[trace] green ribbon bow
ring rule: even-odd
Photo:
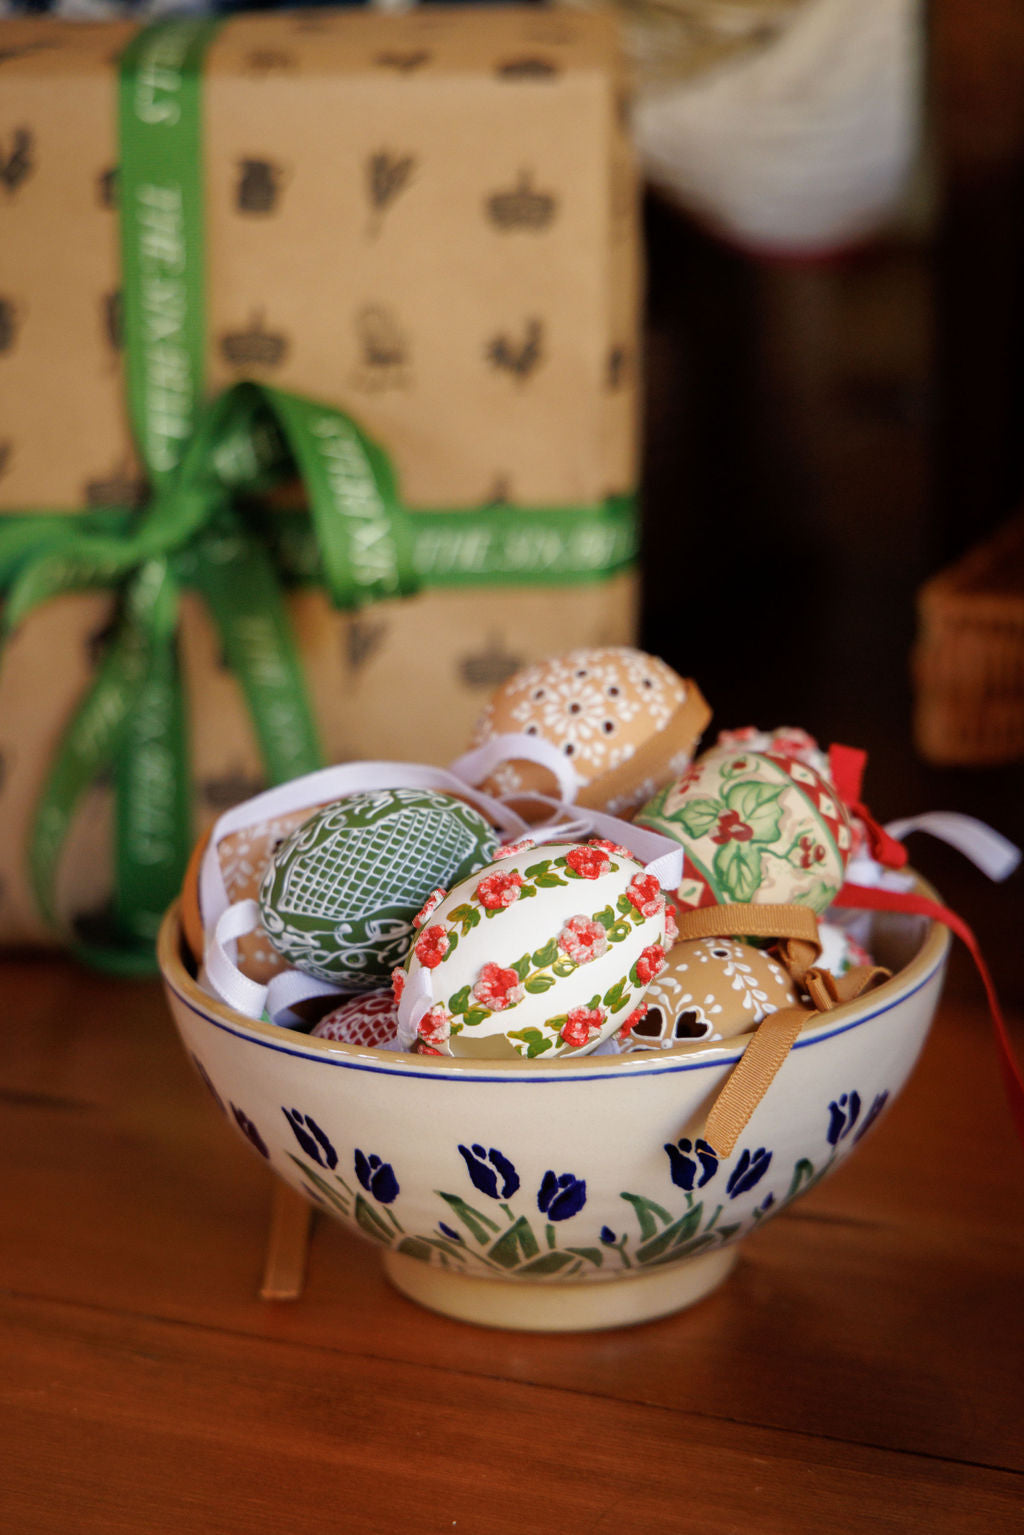
[[[179,595],[184,587],[200,593],[214,621],[226,661],[241,684],[269,781],[279,783],[324,763],[282,595],[282,577],[323,579],[334,605],[344,609],[434,586],[585,581],[628,567],[635,555],[634,505],[628,495],[578,507],[410,511],[402,506],[389,457],[345,413],[267,386],[241,382],[212,401],[206,399],[201,96],[201,62],[219,21],[186,19],[159,22],[138,34],[122,56],[119,98],[121,147],[120,190],[128,398],[134,429],[148,472],[152,496],[145,510],[102,508],[75,515],[44,512],[0,518],[0,590],[6,593],[2,628],[6,637],[40,604],[64,592],[100,587],[120,592],[113,636],[49,766],[30,835],[29,862],[34,893],[47,923],[62,930],[56,895],[60,857],[77,807],[89,786],[112,768],[117,795],[114,908],[88,933],[63,934],[81,958],[124,974],[153,970],[153,940],[162,912],[177,892],[192,840],[185,710],[176,642]],[[245,500],[295,475],[304,481],[312,517],[260,512]]]

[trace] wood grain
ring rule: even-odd
[[[88,976],[66,962],[3,961],[0,972],[13,1028],[0,1067],[0,1149],[5,1165],[0,1352],[0,1523],[20,1535],[68,1531],[251,1532],[295,1530],[520,1532],[523,1528],[670,1531],[921,1530],[992,1535],[1019,1527],[1024,1467],[1018,1392],[1024,1361],[1019,1315],[1021,1151],[1012,1138],[979,1000],[946,1002],[912,1083],[850,1163],[751,1239],[732,1279],[693,1311],[631,1330],[557,1337],[482,1331],[420,1310],[386,1285],[376,1251],[325,1219],[316,1223],[302,1300],[275,1304],[258,1299],[271,1203],[265,1168],[231,1131],[183,1057],[157,986]]]

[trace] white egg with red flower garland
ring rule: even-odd
[[[396,984],[429,983],[430,1008],[418,1024],[418,1042],[446,1056],[551,1058],[588,1052],[626,1023],[664,962],[668,916],[659,882],[634,855],[610,842],[586,843],[556,842],[518,849],[462,881],[430,911]]]

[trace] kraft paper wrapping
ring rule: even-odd
[[[554,505],[591,502],[635,484],[639,262],[635,186],[615,32],[604,18],[535,9],[431,8],[396,17],[369,12],[290,12],[234,18],[212,42],[205,71],[208,375],[213,390],[250,377],[341,407],[387,448],[409,506]],[[143,499],[145,490],[128,427],[118,321],[116,60],[135,26],[11,18],[0,29],[0,511],[66,510]],[[626,573],[592,584],[437,591],[340,615],[317,590],[297,593],[291,605],[328,760],[386,755],[442,762],[461,752],[490,691],[520,665],[578,644],[630,643],[635,631],[635,579]],[[62,597],[27,622],[0,671],[0,941],[31,942],[45,938],[24,881],[24,836],[44,766],[84,686],[111,609],[106,596]],[[182,637],[189,687],[198,825],[263,782],[252,733],[201,606],[186,601]],[[77,913],[103,904],[101,785],[89,827],[68,851],[64,904]]]

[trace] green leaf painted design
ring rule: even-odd
[[[398,1246],[397,1251],[407,1256],[423,1260],[429,1260],[432,1248],[430,1243],[424,1239],[415,1237],[405,1237]]]
[[[619,912],[625,917],[630,918],[636,909],[633,904],[624,893],[617,898],[616,907]]]
[[[603,1003],[613,1013],[620,1011],[627,1004],[629,999],[626,993],[626,978],[621,978],[604,994]]]
[[[810,1184],[814,1174],[814,1165],[808,1158],[800,1158],[795,1165],[789,1189],[785,1197],[787,1202],[793,1198],[800,1190],[802,1186]]]
[[[458,1015],[465,1013],[470,1004],[470,987],[467,985],[449,999],[448,1008],[451,1013]]]
[[[621,1191],[620,1197],[633,1206],[641,1231],[641,1238],[645,1240],[654,1236],[658,1230],[658,1221],[665,1227],[673,1221],[670,1213],[661,1205],[643,1196]]]
[[[639,1263],[644,1264],[652,1262],[671,1249],[675,1249],[680,1244],[695,1234],[700,1225],[703,1213],[703,1202],[696,1204],[680,1218],[657,1236],[646,1242],[637,1250],[636,1258]]]
[[[750,842],[731,841],[718,848],[713,863],[714,873],[724,895],[732,901],[740,903],[750,902],[759,887],[761,874],[761,854],[758,846]]]
[[[529,1058],[535,1058],[553,1047],[553,1040],[543,1034],[536,1027],[529,1027],[521,1030],[509,1031],[507,1037],[511,1040],[520,1040],[526,1048],[522,1052]],[[552,1025],[556,1020],[548,1020]]]
[[[593,1247],[570,1247],[567,1251],[586,1260],[596,1267],[600,1267],[603,1263],[604,1258],[604,1254],[601,1249]]]
[[[544,859],[526,868],[525,872],[525,876],[529,878],[533,878],[548,871],[551,867],[551,859]]]
[[[375,1240],[391,1244],[394,1233],[392,1227],[385,1221],[374,1207],[360,1194],[356,1198],[354,1211],[356,1222],[366,1235]]]
[[[467,935],[469,931],[477,926],[481,919],[480,909],[468,903],[462,903],[450,912],[448,921],[459,925],[463,936]]]
[[[574,961],[566,955],[560,955],[551,967],[555,976],[559,978],[565,978],[572,974],[578,967]]]
[[[525,1217],[520,1217],[494,1243],[489,1250],[488,1256],[502,1268],[509,1269],[518,1267],[521,1262],[536,1257],[540,1251],[540,1246],[534,1233]]]
[[[518,1274],[539,1278],[555,1274],[573,1265],[575,1260],[571,1252],[555,1251],[548,1252],[517,1270]]]
[[[614,925],[616,920],[614,911],[610,904],[602,910],[594,914],[594,920],[599,923],[607,930]]]
[[[478,1026],[492,1016],[491,1011],[485,1008],[477,1007],[472,1007],[466,1011],[463,1019],[465,1026],[470,1028]]]
[[[552,938],[544,945],[533,953],[532,957],[534,965],[538,968],[544,968],[552,965],[557,958],[559,952],[556,939]]]
[[[753,780],[733,783],[726,789],[724,797],[728,808],[735,811],[743,822],[751,827],[754,841],[772,843],[778,839],[782,808],[778,802],[783,792],[783,787]]]
[[[289,1152],[289,1158],[298,1168],[303,1177],[333,1206],[346,1216],[351,1214],[351,1203],[310,1166]]]
[[[629,937],[632,931],[631,924],[620,920],[615,922],[608,928],[607,934],[610,943],[618,943]]]
[[[513,961],[509,967],[515,972],[520,981],[526,981],[531,972],[532,964],[532,956],[529,954],[521,956],[518,960]]]
[[[543,974],[539,974],[525,981],[525,990],[532,994],[539,994],[548,991],[556,984],[554,977]]]
[[[541,888],[552,888],[558,886],[564,886],[568,884],[567,880],[554,871],[536,876],[536,885]]]
[[[460,1196],[443,1192],[441,1196],[447,1203],[456,1216],[481,1245],[491,1241],[494,1233],[500,1229],[498,1223],[470,1205]]]
[[[705,836],[717,822],[722,807],[721,802],[715,799],[705,798],[690,801],[682,805],[669,819],[679,824],[688,836],[695,839]]]

